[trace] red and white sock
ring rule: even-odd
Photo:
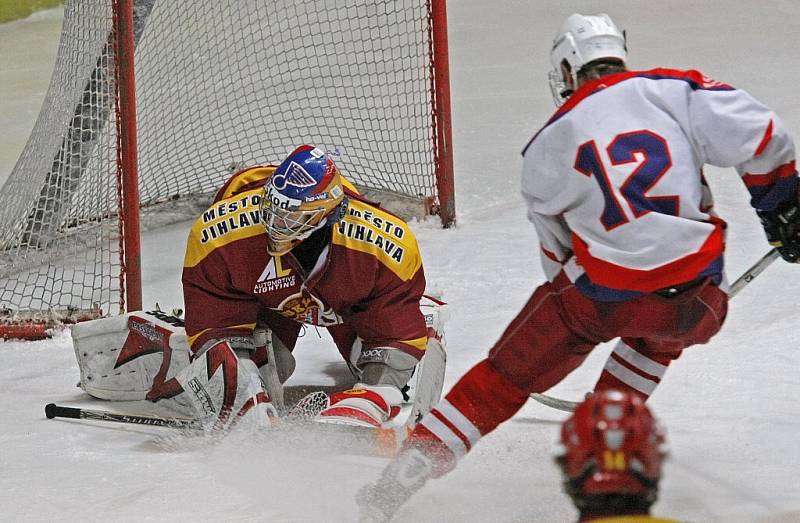
[[[636,350],[622,340],[619,340],[607,361],[600,377],[595,387],[595,391],[610,389],[622,390],[636,394],[645,400],[654,392],[666,372],[669,365],[674,357],[659,355],[644,354]]]

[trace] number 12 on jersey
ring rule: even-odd
[[[611,165],[615,166],[637,162],[635,153],[639,153],[643,158],[639,164],[618,188],[618,192],[627,201],[634,220],[652,211],[664,214],[677,215],[679,210],[679,196],[661,196],[653,197],[646,195],[672,166],[671,156],[667,142],[663,137],[649,130],[638,130],[630,132],[618,134],[606,148],[607,155]],[[594,176],[604,197],[605,204],[600,220],[606,230],[611,230],[630,221],[617,197],[595,141],[591,140],[579,146],[574,166],[577,171],[586,176]]]

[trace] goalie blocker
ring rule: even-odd
[[[209,427],[226,428],[246,414],[252,424],[269,426],[274,415],[284,411],[282,385],[295,369],[293,355],[266,329],[256,329],[252,338],[219,341],[193,361],[181,319],[159,311],[137,312],[85,322],[72,327],[73,344],[80,371],[80,387],[90,395],[100,399],[122,401],[144,400],[155,390],[162,399],[159,403],[182,415],[204,420]],[[426,296],[419,302],[430,334],[427,350],[408,385],[412,404],[408,424],[413,426],[439,399],[442,391],[445,363],[443,320],[443,303]],[[350,358],[357,359],[360,352],[358,339]],[[236,386],[236,394],[231,398],[231,385]],[[256,369],[261,379],[253,381]],[[249,416],[252,411],[259,416]]]

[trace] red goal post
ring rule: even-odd
[[[446,228],[455,221],[446,11],[446,0],[277,0],[269,1],[65,0],[61,40],[50,87],[28,143],[0,193],[0,337],[18,336],[21,326],[56,324],[142,308],[140,228],[150,229],[196,216],[235,167],[278,161],[301,142],[339,152],[337,163],[345,175],[367,194],[405,217],[437,214]]]

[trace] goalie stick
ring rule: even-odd
[[[281,419],[282,423],[278,426],[283,428],[311,426],[316,430],[324,429],[327,444],[336,446],[346,450],[358,449],[360,453],[378,457],[393,457],[410,431],[408,423],[398,427],[383,427],[373,428],[330,424],[322,425],[312,422],[316,415],[329,404],[327,392],[315,391],[306,396]],[[204,434],[204,425],[198,420],[185,418],[167,417],[139,414],[130,414],[101,410],[62,406],[52,403],[45,405],[45,414],[48,419],[61,418],[153,426],[197,431]],[[159,440],[159,445],[163,446],[165,441]]]
[[[775,261],[781,256],[775,247],[763,256],[737,279],[730,287],[728,292],[729,298],[732,298]],[[555,409],[567,412],[573,412],[580,402],[567,400],[558,398],[541,393],[531,393],[530,397],[544,405]]]
[[[202,425],[196,420],[185,418],[164,417],[148,415],[118,413],[109,411],[60,406],[53,403],[45,405],[45,414],[48,419],[59,418],[66,418],[123,423],[144,425],[164,427],[186,429],[201,429]]]

